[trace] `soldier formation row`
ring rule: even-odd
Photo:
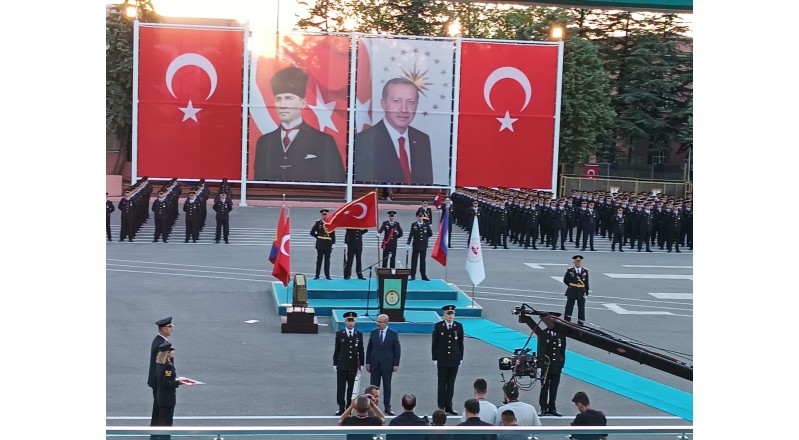
[[[455,223],[471,234],[473,220],[477,216],[482,240],[496,248],[500,246],[508,250],[508,241],[520,247],[538,249],[536,244],[543,244],[556,250],[560,239],[560,249],[565,251],[566,239],[574,243],[575,248],[594,250],[594,236],[598,234],[611,240],[613,251],[618,246],[621,252],[628,243],[632,250],[637,242],[639,252],[645,244],[646,252],[651,252],[650,245],[680,252],[679,246],[687,246],[693,250],[693,219],[692,200],[690,195],[685,199],[670,196],[621,193],[607,194],[600,192],[592,193],[573,191],[572,196],[556,199],[549,192],[493,189],[470,189],[460,188],[452,196],[453,206],[452,215]]]
[[[118,205],[121,222],[119,240],[132,242],[143,224],[150,220],[150,211],[154,212],[154,225],[155,229],[153,242],[163,241],[167,243],[179,215],[178,207],[183,185],[175,179],[170,180],[159,189],[157,197],[150,206],[149,200],[154,188],[146,177],[124,191]],[[183,207],[186,229],[184,243],[196,242],[206,223],[207,211],[207,201],[210,191],[202,179],[189,191],[189,196],[184,202]],[[221,237],[228,244],[229,228],[229,213],[234,208],[229,196],[231,187],[224,179],[214,199],[213,208],[216,213],[216,229],[215,242],[219,244]],[[106,200],[107,220],[106,233],[108,241],[112,241],[110,215],[116,210],[111,200]]]

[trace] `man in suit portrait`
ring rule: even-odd
[[[340,153],[333,137],[312,127],[302,119],[301,112],[306,106],[306,90],[308,75],[302,70],[296,67],[287,67],[277,72],[270,81],[280,125],[277,129],[260,137],[257,142],[254,166],[255,180],[341,182],[345,181],[345,173]]]
[[[383,382],[382,386],[385,414],[393,416],[394,414],[391,410],[391,381],[393,373],[398,371],[401,353],[400,341],[397,332],[392,329],[388,328],[389,318],[386,314],[379,314],[376,320],[377,327],[371,332],[366,353],[366,369],[370,374],[370,385],[380,386],[381,378]]]
[[[355,135],[353,166],[355,181],[415,184],[433,184],[433,174],[430,139],[428,135],[410,126],[415,116],[418,105],[419,90],[414,82],[404,78],[395,78],[386,82],[382,90],[381,106],[385,114],[385,118],[373,126]]]

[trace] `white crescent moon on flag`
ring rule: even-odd
[[[368,207],[363,203],[359,202],[354,205],[354,206],[358,206],[362,207],[362,214],[359,216],[357,216],[353,215],[354,218],[359,219],[363,219],[366,215],[368,211]]]
[[[484,85],[484,98],[488,106],[493,110],[495,110],[490,100],[490,94],[493,87],[497,82],[503,79],[513,79],[521,85],[525,93],[525,101],[521,110],[525,109],[529,103],[532,93],[530,81],[522,71],[513,67],[505,66],[494,70],[488,77]]]
[[[591,168],[586,171],[586,175],[594,175],[596,174],[596,170],[592,168]]]
[[[216,71],[213,65],[208,59],[201,55],[194,53],[185,53],[175,58],[168,67],[166,73],[166,84],[169,91],[173,97],[177,98],[172,87],[172,80],[177,71],[183,67],[188,66],[196,66],[202,69],[209,77],[211,84],[210,90],[206,100],[210,98],[213,94],[217,85],[218,80]]]
[[[280,252],[290,258],[290,254],[286,251],[285,247],[286,243],[288,243],[290,239],[290,235],[286,235],[282,238],[280,246]]]

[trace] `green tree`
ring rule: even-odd
[[[107,5],[106,17],[106,129],[107,135],[115,135],[118,142],[118,148],[119,154],[112,173],[117,174],[121,173],[129,152],[131,141],[132,118],[133,50],[133,20],[127,17],[124,10],[127,4]],[[150,0],[138,0],[129,2],[138,8],[138,19],[143,22],[150,22],[161,21],[154,10]]]
[[[599,57],[596,45],[589,40],[574,36],[564,43],[564,62],[562,84],[561,119],[559,157],[560,163],[575,163],[586,162],[589,155],[596,153],[612,123],[615,115],[611,105],[610,94],[609,77],[603,62]]]

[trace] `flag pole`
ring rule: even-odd
[[[288,284],[287,282],[285,286],[286,290],[286,303],[290,305],[289,297],[289,293]],[[286,210],[286,218],[288,219],[290,216],[290,208],[289,206]],[[291,267],[291,253],[289,253],[289,267]],[[285,194],[283,194],[283,202],[285,206]],[[290,280],[290,271],[288,275],[289,277]],[[281,247],[282,249],[282,244]]]
[[[473,308],[474,308],[474,294],[475,286],[473,282],[472,284],[472,293],[471,298],[472,302],[470,307]]]

